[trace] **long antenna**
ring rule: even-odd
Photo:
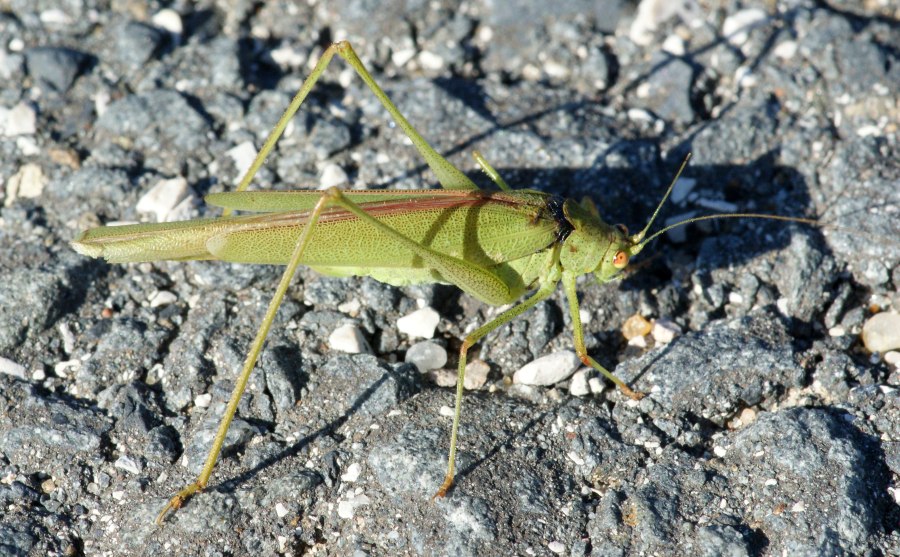
[[[688,153],[662,199],[645,228],[630,238],[634,245],[630,250],[632,256],[639,253],[648,243],[657,237],[677,227],[706,220],[743,218],[772,220],[801,223],[816,226],[821,226],[820,222],[814,219],[755,213],[728,213],[700,216],[686,219],[665,227],[645,239],[643,239],[655,220],[663,205],[670,195],[691,157],[691,153]]]
[[[638,233],[631,237],[631,242],[636,245],[631,249],[632,255],[637,254],[643,247],[646,243],[643,239],[657,217],[663,205],[669,197],[681,175],[686,167],[692,155],[690,151],[685,157],[678,171],[673,179],[659,204],[657,206],[647,225]]]
[[[638,253],[648,243],[657,237],[677,227],[701,221],[717,219],[742,218],[773,220],[801,223],[816,226],[821,226],[819,220],[799,217],[793,217],[755,213],[725,213],[721,214],[708,215],[686,219],[665,227],[641,242],[632,249],[632,253]]]

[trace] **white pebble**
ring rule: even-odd
[[[527,385],[546,386],[553,385],[571,376],[582,363],[574,351],[564,350],[537,359],[525,365],[514,373],[513,382]]]
[[[27,135],[32,135],[36,133],[37,129],[37,115],[36,111],[30,103],[24,102],[20,102],[10,109],[0,109],[0,114],[2,114],[2,135],[8,136]]]
[[[394,64],[399,67],[402,67],[410,60],[415,56],[416,52],[414,48],[402,48],[394,51],[391,56],[391,59]]]
[[[180,14],[175,10],[166,8],[161,10],[152,16],[151,20],[153,24],[176,36],[179,36],[183,34],[183,23]]]
[[[370,499],[364,494],[359,494],[347,500],[340,501],[338,505],[338,516],[344,519],[348,519],[353,518],[356,508],[370,503]]]
[[[282,70],[289,71],[295,71],[306,63],[307,59],[304,53],[295,49],[288,45],[284,45],[270,51],[271,58]]]
[[[601,394],[605,389],[605,385],[602,380],[598,377],[593,377],[588,380],[588,385],[592,394],[597,395]]]
[[[672,321],[666,318],[660,318],[654,324],[651,333],[652,336],[657,345],[663,345],[672,342],[676,336],[680,335],[682,331],[678,325]]]
[[[862,335],[863,341],[867,349],[871,352],[876,352],[883,353],[892,350],[900,349],[900,314],[892,312],[881,312],[870,317],[863,326]]]
[[[900,368],[900,351],[892,350],[885,353],[883,357],[884,361],[890,365],[895,367]]]
[[[354,482],[358,479],[361,470],[361,466],[357,463],[351,463],[347,468],[346,472],[340,476],[342,481],[347,482]]]
[[[575,451],[569,451],[566,456],[574,463],[579,466],[585,465],[585,460]]]
[[[448,357],[445,349],[441,346],[435,343],[429,341],[425,341],[413,345],[407,350],[405,360],[408,363],[415,365],[421,373],[442,368],[447,362]]]
[[[63,342],[63,349],[66,354],[72,354],[74,351],[76,339],[74,334],[69,326],[69,324],[65,322],[60,322],[58,326]]]
[[[789,302],[787,298],[781,297],[776,300],[776,307],[782,315],[787,316],[785,317],[790,317],[790,309]]]
[[[645,336],[638,336],[632,338],[628,340],[627,345],[638,348],[647,348],[647,341]]]
[[[197,396],[194,400],[194,405],[199,408],[206,408],[210,406],[212,398],[212,396],[210,393],[206,393]]]
[[[289,512],[289,510],[280,502],[276,504],[275,509],[276,514],[278,518],[284,518]]]
[[[172,179],[160,180],[141,197],[136,206],[136,210],[141,213],[151,213],[155,215],[157,222],[163,222],[170,221],[176,207],[184,200],[193,195],[185,178],[179,176]]]
[[[176,301],[177,301],[177,295],[170,291],[157,291],[150,296],[149,304],[151,308],[162,307],[160,306],[170,305]]]
[[[114,467],[136,475],[141,472],[141,468],[139,464],[133,459],[125,455],[121,455],[114,463]]]
[[[26,163],[13,175],[8,180],[6,184],[6,198],[3,204],[8,207],[18,198],[38,198],[42,193],[45,185],[47,181],[40,166],[34,163]]]
[[[556,541],[552,541],[548,543],[548,549],[552,552],[558,554],[564,554],[566,547],[562,542]]]
[[[791,40],[787,40],[779,43],[772,51],[775,57],[784,60],[792,59],[795,55],[798,49],[798,42]]]
[[[397,320],[397,329],[411,338],[422,338],[429,339],[434,337],[435,330],[440,320],[440,316],[437,311],[430,307],[424,307],[413,312]]]
[[[340,186],[349,184],[349,177],[342,167],[333,163],[328,163],[322,170],[319,182],[319,189],[326,189],[333,186]]]
[[[575,372],[570,380],[569,391],[571,395],[581,397],[590,394],[590,387],[588,381],[588,375],[587,377],[588,370],[586,367]]]
[[[662,44],[662,51],[673,55],[674,56],[684,56],[686,49],[684,39],[675,34],[673,34],[666,37]]]
[[[427,51],[421,51],[418,56],[418,61],[422,68],[429,70],[440,70],[444,65],[444,58],[437,54]]]
[[[39,17],[40,21],[45,24],[51,26],[56,26],[58,27],[72,24],[72,18],[63,10],[56,8],[51,8],[40,12]]]
[[[682,2],[675,2],[664,0],[643,0],[638,4],[637,13],[629,29],[628,36],[634,43],[643,46],[647,46],[655,40],[654,33],[660,24],[679,11],[681,7]]]
[[[54,373],[57,377],[64,378],[68,377],[72,373],[79,371],[82,366],[82,361],[78,359],[72,359],[74,360],[62,361],[54,364]]]
[[[14,361],[6,358],[0,357],[0,372],[20,379],[26,379],[26,368]]]
[[[726,39],[732,44],[736,46],[741,46],[747,41],[750,31],[768,19],[768,15],[764,10],[757,8],[752,8],[739,11],[727,17],[723,23],[722,32]]]
[[[16,146],[22,155],[27,156],[33,156],[38,154],[42,151],[32,136],[20,136],[16,138]]]
[[[331,349],[352,354],[364,353],[369,354],[374,353],[359,328],[353,324],[344,324],[335,329],[329,336],[328,343]]]
[[[240,180],[250,167],[257,154],[255,147],[251,141],[246,141],[228,150],[225,154],[233,160],[237,173],[237,179]]]

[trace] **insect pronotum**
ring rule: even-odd
[[[591,357],[586,352],[576,290],[576,277],[591,272],[601,284],[614,279],[651,240],[675,226],[712,218],[763,218],[817,224],[809,219],[742,213],[696,217],[646,235],[675,182],[670,187],[643,230],[630,236],[624,227],[604,224],[593,205],[530,190],[512,190],[482,156],[474,152],[475,159],[501,191],[482,191],[464,174],[433,149],[390,101],[346,41],[328,47],[266,140],[235,192],[208,195],[205,201],[225,209],[222,217],[179,222],[91,228],[71,244],[80,253],[117,263],[165,260],[216,259],[229,262],[285,264],[285,269],[248,353],[200,475],[168,501],[157,517],[157,524],[208,484],[229,427],[280,304],[300,263],[329,276],[365,275],[390,284],[401,285],[439,281],[453,284],[480,301],[497,306],[511,304],[531,291],[527,297],[466,336],[460,349],[455,403],[446,476],[434,497],[444,497],[453,485],[467,351],[488,333],[512,320],[552,294],[561,281],[571,316],[575,349],[582,362],[600,372],[630,398],[642,397]],[[342,191],[332,186],[324,191],[244,191],[335,54],[347,61],[377,97],[435,173],[443,189],[408,191]],[[258,213],[234,217],[233,209]]]

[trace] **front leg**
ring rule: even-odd
[[[584,364],[597,370],[616,385],[625,395],[634,400],[639,400],[645,396],[641,393],[634,391],[625,383],[587,354],[584,342],[583,328],[581,323],[576,288],[576,275],[569,272],[563,272],[561,281],[568,301],[572,322],[574,342],[577,355]]]

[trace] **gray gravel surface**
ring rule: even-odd
[[[874,310],[900,310],[899,14],[891,2],[701,2],[654,20],[650,2],[454,2],[47,1],[9,0],[0,21],[0,555],[900,555],[900,371],[863,349],[859,329]],[[590,352],[649,397],[634,403],[610,388],[576,398],[565,382],[550,388],[511,384],[512,373],[537,357],[573,346],[562,293],[488,336],[474,354],[491,365],[487,385],[465,397],[458,485],[446,499],[430,499],[444,472],[453,393],[402,361],[413,340],[397,330],[396,320],[427,303],[442,315],[435,342],[449,350],[451,368],[462,336],[497,313],[446,285],[394,288],[369,279],[331,279],[301,269],[244,397],[210,487],[158,527],[152,521],[164,502],[198,472],[242,359],[280,274],[278,268],[205,262],[111,265],[77,255],[67,244],[85,227],[154,218],[135,209],[139,199],[161,180],[184,178],[192,196],[178,210],[186,217],[217,214],[192,198],[234,187],[248,145],[259,145],[328,41],[348,38],[403,112],[441,152],[485,186],[469,154],[477,148],[513,185],[595,200],[605,219],[640,229],[687,151],[692,191],[667,207],[662,218],[734,210],[819,218],[824,229],[767,221],[715,221],[652,243],[627,279],[600,288],[590,279],[580,283]],[[317,187],[322,175],[341,168],[352,187],[431,187],[435,180],[363,84],[338,60],[255,181],[255,188]],[[633,314],[671,321],[683,332],[666,345],[626,344],[621,326]],[[347,355],[328,350],[328,335],[347,322],[359,327],[375,355]]]

